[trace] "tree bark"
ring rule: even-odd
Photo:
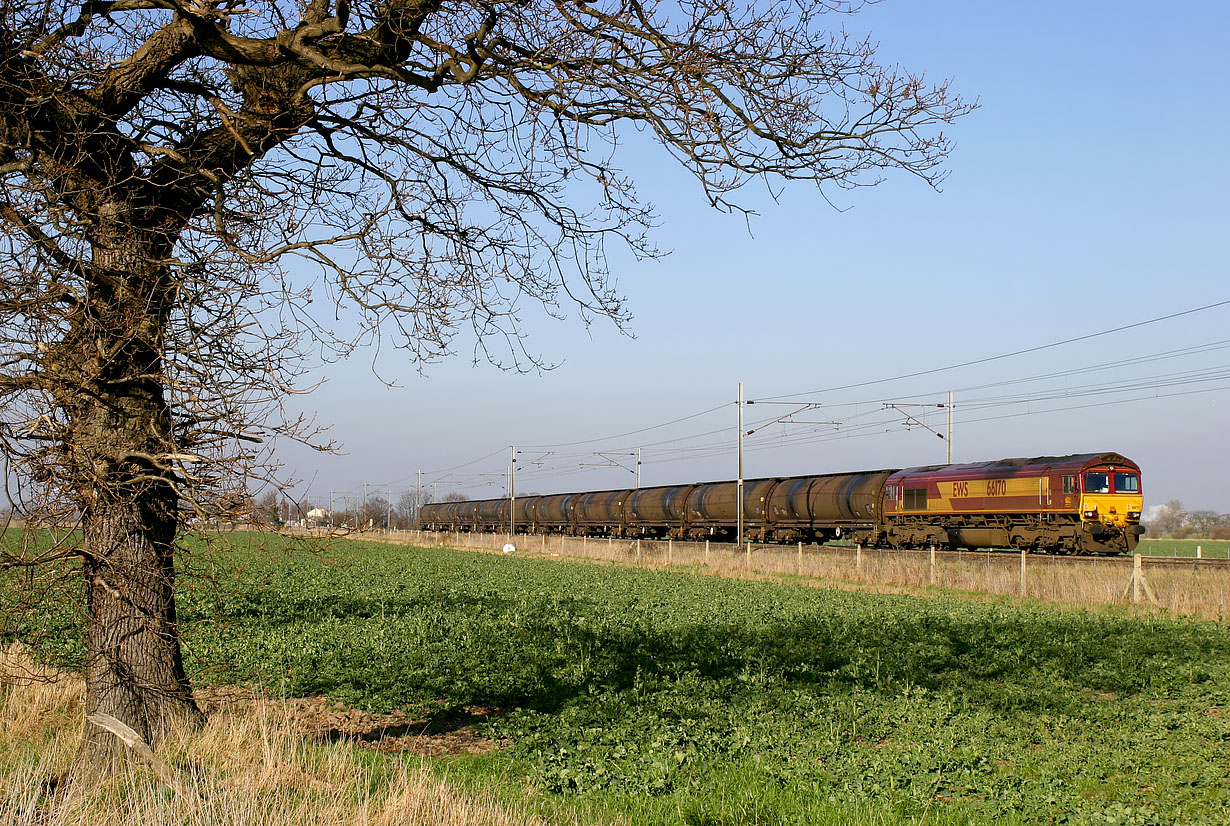
[[[86,714],[106,713],[127,724],[155,750],[175,726],[194,725],[203,718],[192,697],[179,642],[173,589],[175,577],[173,554],[175,524],[163,502],[148,501],[114,504],[88,516],[85,527],[87,609],[88,617]],[[107,772],[128,750],[113,734],[91,726],[78,759],[88,772]]]
[[[93,257],[94,275],[90,308],[79,313],[63,342],[59,368],[76,373],[76,382],[65,382],[61,405],[68,415],[70,438],[65,446],[84,526],[83,563],[87,600],[86,714],[107,714],[130,726],[154,750],[176,726],[198,724],[203,718],[192,697],[179,642],[174,592],[175,576],[174,552],[180,516],[176,471],[166,457],[176,451],[171,412],[166,398],[163,341],[175,290],[157,234],[135,228],[131,209],[112,207],[98,212],[116,219],[100,221]],[[114,734],[91,726],[78,758],[78,774],[97,776],[108,771],[128,750]]]

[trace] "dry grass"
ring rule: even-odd
[[[916,591],[934,588],[975,594],[1033,598],[1066,605],[1087,606],[1121,605],[1131,600],[1131,589],[1125,600],[1124,591],[1133,578],[1131,558],[1085,558],[1027,555],[1023,574],[1020,554],[987,552],[936,555],[934,566],[928,553],[821,546],[753,546],[751,554],[739,553],[729,544],[547,536],[519,536],[518,552],[555,557],[594,559],[648,567],[681,566],[730,577],[799,576],[833,584],[879,589]],[[1230,568],[1191,565],[1145,565],[1144,575],[1158,601],[1156,607],[1145,603],[1141,610],[1161,610],[1178,615],[1230,622]],[[509,539],[503,534],[434,534],[406,532],[398,539],[423,545],[444,544],[453,547],[499,551]]]
[[[145,768],[135,767],[89,790],[73,785],[52,791],[48,781],[67,770],[83,732],[81,679],[40,669],[21,649],[12,648],[0,653],[0,822],[9,826],[65,826],[81,824],[132,826],[175,823],[184,826],[243,826],[344,824],[348,826],[469,826],[473,824],[520,826],[542,822],[526,814],[511,813],[491,802],[458,794],[415,761],[387,762],[381,774],[349,744],[321,745],[300,738],[274,704],[247,704],[239,711],[215,712],[203,730],[173,738],[159,755],[180,774],[179,791],[170,789]]]

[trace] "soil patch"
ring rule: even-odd
[[[477,733],[477,726],[498,713],[498,709],[483,707],[466,708],[425,718],[412,716],[397,710],[381,714],[375,714],[351,707],[323,696],[270,700],[249,687],[231,686],[203,686],[194,689],[194,696],[206,713],[251,705],[273,708],[298,734],[325,742],[346,742],[385,753],[405,752],[431,757],[449,755],[486,753],[502,747],[502,743]]]

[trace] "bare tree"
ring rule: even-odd
[[[366,501],[360,509],[358,517],[359,521],[358,528],[362,530],[384,530],[391,509],[389,503],[384,497],[374,496]]]
[[[1164,504],[1154,507],[1149,515],[1147,526],[1150,533],[1159,536],[1174,536],[1188,523],[1188,514],[1181,501],[1173,499]]]
[[[314,440],[311,423],[283,415],[281,399],[303,390],[311,353],[334,358],[375,340],[426,361],[452,353],[462,339],[498,365],[531,366],[519,322],[526,305],[624,323],[626,311],[607,278],[605,244],[615,238],[643,257],[657,254],[645,235],[654,218],[616,162],[621,139],[639,129],[690,172],[712,206],[738,211],[733,193],[750,180],[803,180],[842,188],[874,184],[886,170],[900,169],[935,184],[950,146],[940,129],[971,109],[943,84],[879,63],[873,43],[825,28],[826,15],[857,11],[860,0],[768,0],[743,7],[735,0],[512,0],[85,0],[0,0],[0,257],[0,437],[14,508],[58,525],[80,523],[84,539],[55,553],[80,556],[88,606],[87,712],[116,716],[156,747],[172,722],[199,719],[181,659],[174,600],[176,536],[187,518],[229,515],[264,472],[277,438]],[[83,750],[87,763],[103,765],[123,749],[99,728]],[[358,321],[353,335],[334,329],[337,306]],[[35,565],[48,557],[9,554],[5,566]]]
[[[1221,523],[1222,517],[1217,511],[1205,509],[1199,509],[1188,512],[1187,517],[1197,536],[1204,538],[1211,537],[1213,530]]]
[[[399,497],[395,509],[398,520],[399,527],[412,529],[417,527],[419,506],[433,501],[430,489],[414,488],[407,488]]]
[[[277,491],[269,490],[257,502],[256,507],[252,515],[253,523],[259,526],[276,529],[280,527],[284,521],[280,512],[279,497]]]

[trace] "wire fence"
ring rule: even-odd
[[[364,535],[428,547],[439,546],[560,558],[595,559],[649,568],[678,567],[727,576],[754,576],[799,577],[824,581],[907,588],[928,588],[1029,598],[1078,605],[1148,604],[1176,616],[1191,616],[1223,622],[1230,621],[1226,598],[1230,587],[1230,566],[1194,559],[1177,564],[1171,559],[1151,561],[1149,557],[1075,557],[1007,552],[911,551],[824,545],[749,545],[741,548],[729,543],[547,535],[523,535],[405,531],[387,535]]]

